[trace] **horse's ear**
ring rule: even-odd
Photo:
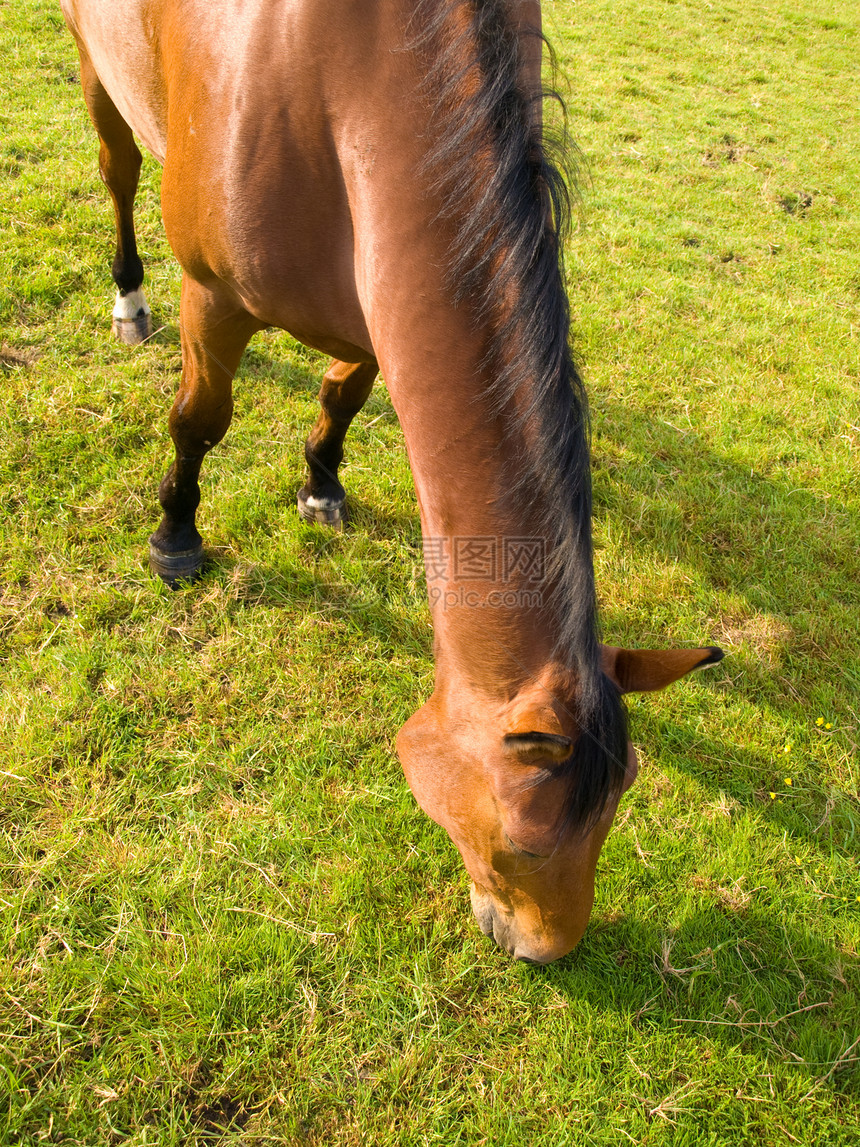
[[[651,691],[660,690],[692,671],[716,664],[723,659],[723,651],[716,647],[684,650],[631,650],[608,646],[601,646],[603,671],[618,687],[622,693]]]

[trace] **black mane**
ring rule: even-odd
[[[591,483],[587,397],[569,343],[570,311],[563,278],[563,239],[570,215],[565,140],[550,145],[541,124],[541,101],[549,95],[561,102],[555,90],[525,90],[520,63],[529,38],[543,39],[538,29],[524,30],[513,20],[511,0],[418,0],[413,22],[415,50],[421,54],[425,96],[430,106],[430,138],[426,169],[429,191],[443,203],[440,214],[456,234],[447,273],[457,305],[469,304],[487,340],[486,364],[493,406],[523,427],[529,447],[525,468],[513,496],[539,505],[539,530],[547,541],[547,582],[557,635],[556,656],[577,668],[579,687],[575,716],[582,731],[568,769],[573,779],[567,821],[580,827],[593,822],[621,782],[626,767],[627,721],[617,688],[601,673],[591,534]]]

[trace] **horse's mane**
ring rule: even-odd
[[[421,54],[425,96],[430,108],[430,135],[426,172],[429,192],[442,203],[440,216],[455,233],[447,273],[457,304],[470,306],[487,339],[486,365],[493,407],[524,430],[529,448],[522,474],[511,496],[539,507],[539,532],[548,540],[546,578],[557,636],[556,657],[577,667],[579,686],[577,719],[582,731],[569,766],[573,778],[568,820],[581,826],[599,816],[611,792],[619,787],[626,765],[626,719],[618,691],[601,672],[591,533],[591,483],[587,397],[569,343],[570,312],[563,278],[562,243],[571,210],[564,134],[553,145],[542,127],[541,100],[549,94],[562,103],[555,90],[526,91],[521,66],[523,48],[541,33],[514,22],[511,0],[418,0],[412,23],[415,49]]]

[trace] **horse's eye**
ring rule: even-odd
[[[546,859],[541,854],[530,852],[520,847],[509,837],[507,833],[503,833],[505,842],[514,854],[520,856],[531,859]]]

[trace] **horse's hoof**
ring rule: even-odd
[[[112,331],[118,341],[126,345],[138,345],[146,341],[153,334],[153,329],[151,313],[142,310],[133,318],[120,318],[114,317],[112,321]]]
[[[179,589],[181,585],[195,582],[203,575],[204,553],[202,544],[192,549],[170,553],[163,552],[150,538],[149,551],[149,562],[151,570],[171,589]]]
[[[125,294],[117,293],[112,315],[112,330],[117,339],[122,343],[128,345],[139,345],[153,334],[151,311],[143,290],[139,288]]]
[[[345,497],[337,498],[317,496],[307,493],[305,489],[300,489],[297,495],[297,505],[300,516],[305,520],[324,524],[336,530],[342,530],[347,517],[346,501]]]

